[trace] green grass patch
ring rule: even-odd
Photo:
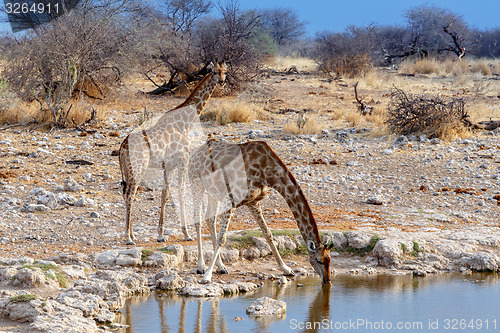
[[[232,242],[229,244],[229,248],[234,249],[244,249],[248,248],[254,244],[252,240],[253,237],[261,237],[263,236],[260,230],[245,230],[247,231],[240,232],[238,236],[233,236],[228,238],[228,240]]]
[[[30,294],[24,294],[22,295],[14,296],[9,298],[9,299],[11,303],[26,302],[40,298],[38,295]]]
[[[142,262],[146,261],[149,256],[153,254],[154,251],[150,249],[143,249],[141,252],[141,258]]]
[[[262,231],[256,229],[254,230],[246,230],[241,232],[236,236],[229,237],[228,239],[231,243],[229,244],[229,248],[234,249],[246,249],[255,244],[251,241],[253,237],[263,237]],[[293,239],[295,236],[300,235],[300,231],[296,229],[279,229],[277,230],[271,230],[272,236],[287,236]]]
[[[278,250],[282,258],[284,258],[288,257],[292,255],[308,255],[308,252],[306,247],[305,244],[302,244],[299,246],[294,250]]]
[[[22,266],[21,265],[21,269],[25,268],[32,269],[39,268],[44,274],[47,277],[58,282],[61,287],[66,288],[69,286],[69,281],[65,274],[62,272],[60,267],[55,265],[47,264],[41,264],[36,261],[35,260],[34,264],[26,264]],[[54,273],[52,274],[48,272],[52,270]],[[15,280],[15,275],[14,278]]]
[[[172,254],[170,255],[175,255],[175,251],[170,249],[167,248],[169,247],[163,247],[156,250],[163,253]]]
[[[419,244],[417,241],[413,241],[413,249],[410,253],[410,255],[417,257],[420,252],[422,252],[424,251],[420,249]]]

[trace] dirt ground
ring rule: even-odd
[[[223,126],[211,121],[202,123],[208,136],[233,142],[243,142],[250,139],[267,141],[297,178],[310,204],[320,231],[335,230],[346,231],[368,226],[375,230],[400,229],[404,231],[457,228],[476,224],[498,226],[500,221],[500,207],[496,198],[500,189],[500,141],[497,133],[476,132],[449,142],[432,142],[413,137],[403,148],[390,149],[397,136],[389,134],[384,127],[384,116],[392,85],[403,87],[412,93],[435,94],[445,97],[465,97],[470,107],[471,118],[476,121],[500,118],[500,81],[498,76],[461,78],[430,75],[402,75],[395,71],[382,69],[360,81],[360,93],[366,102],[377,107],[371,118],[359,115],[353,93],[354,80],[333,80],[303,71],[293,75],[273,71],[237,97],[212,97],[207,108],[214,111],[227,101],[246,103],[258,111],[257,120],[249,123],[233,123]],[[12,128],[0,131],[0,256],[44,258],[59,253],[95,253],[111,248],[124,247],[124,207],[120,184],[121,178],[116,151],[126,135],[136,127],[144,109],[158,115],[183,101],[183,97],[162,96],[149,98],[134,92],[149,90],[145,82],[134,81],[123,87],[131,100],[107,106],[103,121],[85,131],[66,129],[47,131],[42,129]],[[133,227],[138,238],[137,246],[151,248],[166,246],[156,242],[156,228],[159,212],[159,187],[145,185],[138,194],[135,207]],[[21,212],[21,206],[34,201],[29,192],[38,187],[55,193],[69,176],[83,186],[83,190],[71,195],[95,200],[96,206],[77,207],[61,205],[46,212]],[[276,193],[271,193],[263,203],[265,218],[272,229],[297,229],[296,224],[284,200]],[[297,121],[300,113],[315,120],[319,135],[298,135],[283,132],[286,125]],[[229,230],[251,229],[257,227],[246,208],[239,208]],[[167,228],[179,229],[175,206],[168,204]],[[383,198],[384,205],[368,204],[366,199],[375,195]],[[177,232],[166,243],[196,244],[183,241]],[[76,160],[88,161],[90,165],[67,164]],[[153,182],[159,178],[152,171],[147,180]]]

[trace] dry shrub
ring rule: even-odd
[[[283,128],[283,132],[297,135],[298,134],[318,134],[321,130],[321,129],[315,118],[316,117],[299,115],[298,120],[294,121],[288,121]]]
[[[361,76],[373,69],[373,64],[371,59],[369,55],[365,54],[361,54],[359,55],[345,55],[330,59],[322,64],[320,68],[323,71],[328,73],[332,72],[336,73],[337,76],[342,77],[352,78],[356,77]]]
[[[200,117],[201,121],[207,121],[212,120],[216,121],[219,125],[225,125],[229,123],[242,122],[251,122],[259,118],[261,113],[261,109],[256,106],[256,105],[241,101],[224,101],[215,108],[208,108],[202,113]]]
[[[367,122],[375,124],[378,127],[383,126],[386,121],[387,114],[383,108],[376,105],[373,109],[371,114],[366,114],[365,119]]]
[[[410,74],[430,74],[439,72],[439,65],[436,59],[424,58],[413,62],[411,61],[406,61],[402,63],[400,67],[401,71]]]
[[[449,58],[439,63],[440,71],[443,74],[459,75],[466,74],[469,72],[469,63],[466,61],[462,59],[456,60],[458,59],[451,59]]]
[[[331,119],[335,121],[341,120],[344,115],[344,111],[342,109],[338,109],[331,112]]]
[[[479,59],[471,62],[470,67],[470,71],[474,73],[480,73],[483,75],[492,75],[492,67],[491,69],[490,64],[487,60]]]
[[[363,121],[363,115],[358,112],[351,112],[347,114],[345,118],[349,125],[353,127],[359,127],[359,126]]]
[[[467,131],[467,129],[464,125],[469,124],[469,116],[465,110],[465,100],[453,97],[449,102],[439,97],[434,97],[428,98],[421,95],[415,95],[407,94],[400,89],[394,88],[392,92],[392,98],[388,108],[388,118],[386,122],[393,133],[405,135],[412,134],[425,134],[432,138],[439,138],[445,140],[450,140],[458,136]]]

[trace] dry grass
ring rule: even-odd
[[[307,135],[316,134],[320,134],[321,128],[317,122],[315,116],[306,116],[304,122],[299,126],[300,121],[294,120],[290,120],[285,124],[283,128],[283,132],[297,135],[298,134],[309,134]]]
[[[416,61],[407,60],[402,62],[400,66],[400,71],[404,73],[411,74],[429,74],[438,73],[440,67],[436,59],[426,58],[424,59],[420,59]]]
[[[201,121],[205,121],[212,120],[221,125],[225,125],[229,123],[242,123],[251,122],[262,117],[262,109],[255,104],[242,101],[230,100],[226,100],[213,107],[207,108],[200,116]]]
[[[441,61],[434,58],[426,58],[424,59],[403,61],[400,66],[400,71],[407,74],[429,74],[458,76],[468,74],[478,73],[484,76],[495,75],[500,74],[500,61],[491,59],[474,59],[470,58],[466,59],[461,59],[448,58]]]
[[[293,66],[295,66],[299,72],[300,71],[312,72],[317,70],[317,63],[313,60],[308,58],[302,57],[277,56],[267,59],[266,63],[269,68],[278,71],[285,71],[289,69]]]
[[[347,121],[350,126],[358,128],[364,121],[364,116],[358,112],[350,112],[345,116],[345,120]]]

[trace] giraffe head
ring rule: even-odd
[[[310,240],[306,242],[309,255],[309,261],[314,269],[320,276],[324,285],[328,285],[331,284],[330,275],[330,250],[333,246],[333,244],[319,244],[317,247],[314,242]]]
[[[214,78],[218,83],[222,85],[224,82],[226,78],[227,68],[226,62],[222,61],[221,63],[217,62],[215,64],[211,63],[210,66],[214,74]]]

